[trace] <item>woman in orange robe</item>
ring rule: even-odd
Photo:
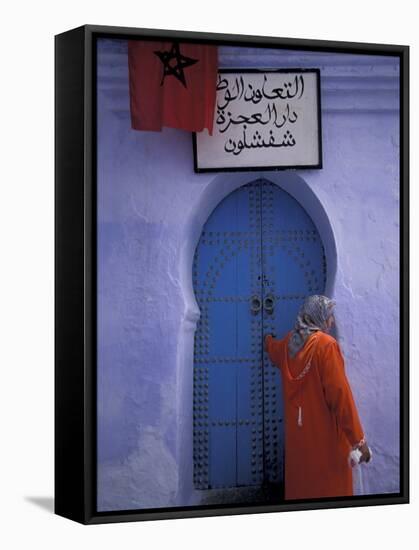
[[[368,462],[371,456],[345,372],[344,361],[339,345],[327,332],[332,327],[334,302],[326,297],[317,295],[308,297],[300,310],[294,329],[281,340],[276,340],[270,334],[265,337],[265,347],[271,360],[281,370],[285,407],[285,496],[286,500],[347,496],[353,495],[352,469],[348,461],[349,453],[356,448],[362,452],[360,462]]]

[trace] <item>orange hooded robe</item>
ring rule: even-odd
[[[348,457],[352,447],[360,443],[364,435],[351,390],[345,372],[343,356],[336,339],[318,330],[307,339],[302,349],[292,359],[288,352],[288,341],[291,331],[281,340],[276,340],[270,335],[266,337],[266,349],[271,360],[281,370],[285,409],[285,499],[303,499],[346,496],[353,496],[352,470],[348,462]]]

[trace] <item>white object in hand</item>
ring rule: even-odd
[[[351,451],[349,455],[349,463],[352,468],[360,463],[360,459],[362,455],[361,451],[359,449],[355,449]]]
[[[362,456],[362,452],[357,448],[357,449],[352,450],[349,454],[348,460],[349,464],[353,469],[354,477],[353,475],[354,489],[354,494],[361,495],[365,494],[364,490],[364,486],[362,470],[362,464],[359,462]],[[370,458],[370,462],[372,458],[372,452],[369,447]]]

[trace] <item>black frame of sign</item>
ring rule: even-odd
[[[261,69],[257,68],[249,68],[225,69],[221,68],[218,72],[220,74],[243,73],[241,74],[274,73],[290,73],[294,72],[307,73],[315,73],[317,76],[316,80],[317,96],[317,136],[318,162],[313,164],[292,164],[256,166],[224,167],[215,167],[207,168],[199,166],[197,137],[195,131],[192,136],[193,140],[194,166],[195,173],[227,172],[254,171],[274,171],[290,169],[321,169],[323,164],[322,160],[322,136],[321,105],[321,73],[319,68],[291,68],[281,69],[265,68]]]
[[[196,517],[361,506],[409,503],[409,229],[409,46],[266,37],[86,25],[55,36],[55,342],[55,513],[85,524]],[[400,493],[276,504],[214,505],[97,512],[96,506],[96,425],[96,249],[96,172],[96,40],[102,37],[147,40],[172,39],[221,45],[260,46],[285,49],[395,56],[400,59],[400,193],[400,392]]]

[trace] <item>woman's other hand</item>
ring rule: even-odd
[[[362,453],[360,458],[359,461],[361,463],[363,462],[368,463],[371,459],[372,455],[369,447],[368,446],[367,442],[363,443],[359,448],[359,451]]]

